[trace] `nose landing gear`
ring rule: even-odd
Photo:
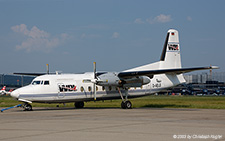
[[[28,103],[24,103],[24,106],[23,104],[24,111],[32,111],[32,106]]]

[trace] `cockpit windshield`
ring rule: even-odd
[[[46,81],[42,80],[35,80],[30,84],[35,85],[50,85],[50,84],[49,80],[44,80]]]
[[[41,83],[41,81],[34,81],[33,80],[32,85],[40,85]]]

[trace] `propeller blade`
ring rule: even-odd
[[[93,62],[94,68],[94,79],[97,80],[96,69],[96,62]],[[94,100],[96,100],[96,83],[93,84],[94,90],[93,88],[94,94]]]
[[[96,62],[93,62],[94,68],[94,79],[97,79],[96,66]]]
[[[96,84],[95,83],[93,84],[94,90],[94,100],[96,100]]]

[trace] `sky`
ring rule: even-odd
[[[7,74],[15,72],[46,72],[46,64],[49,64],[51,72],[60,71],[64,73],[70,73],[89,72],[93,71],[93,62],[97,62],[97,71],[121,71],[142,65],[155,62],[159,60],[167,32],[170,28],[178,29],[179,33],[182,62],[182,67],[204,66],[215,65],[220,67],[219,72],[225,72],[225,47],[224,43],[225,39],[225,0],[219,0],[215,1],[211,0],[190,0],[186,1],[182,0],[174,0],[170,1],[164,0],[156,0],[154,1],[148,0],[59,0],[0,0],[0,59],[1,63],[0,72]]]

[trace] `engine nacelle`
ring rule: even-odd
[[[126,82],[123,84],[123,87],[141,87],[142,85],[146,85],[147,84],[151,82],[149,81],[151,81],[149,77],[145,76],[138,76],[140,77],[129,78],[131,79],[127,79],[123,80]]]
[[[119,78],[117,73],[111,72],[107,72],[109,73],[105,73],[98,76],[99,81],[98,81],[97,85],[106,86],[114,86],[125,87],[123,88],[128,87],[141,87],[143,85],[150,83],[150,78],[146,76],[142,76],[130,78],[125,79],[121,78]]]
[[[121,83],[119,76],[118,78],[117,73],[112,72],[108,72],[103,74],[102,74],[99,76],[98,77],[100,81],[98,81],[97,85],[106,86],[120,86],[120,81]]]

